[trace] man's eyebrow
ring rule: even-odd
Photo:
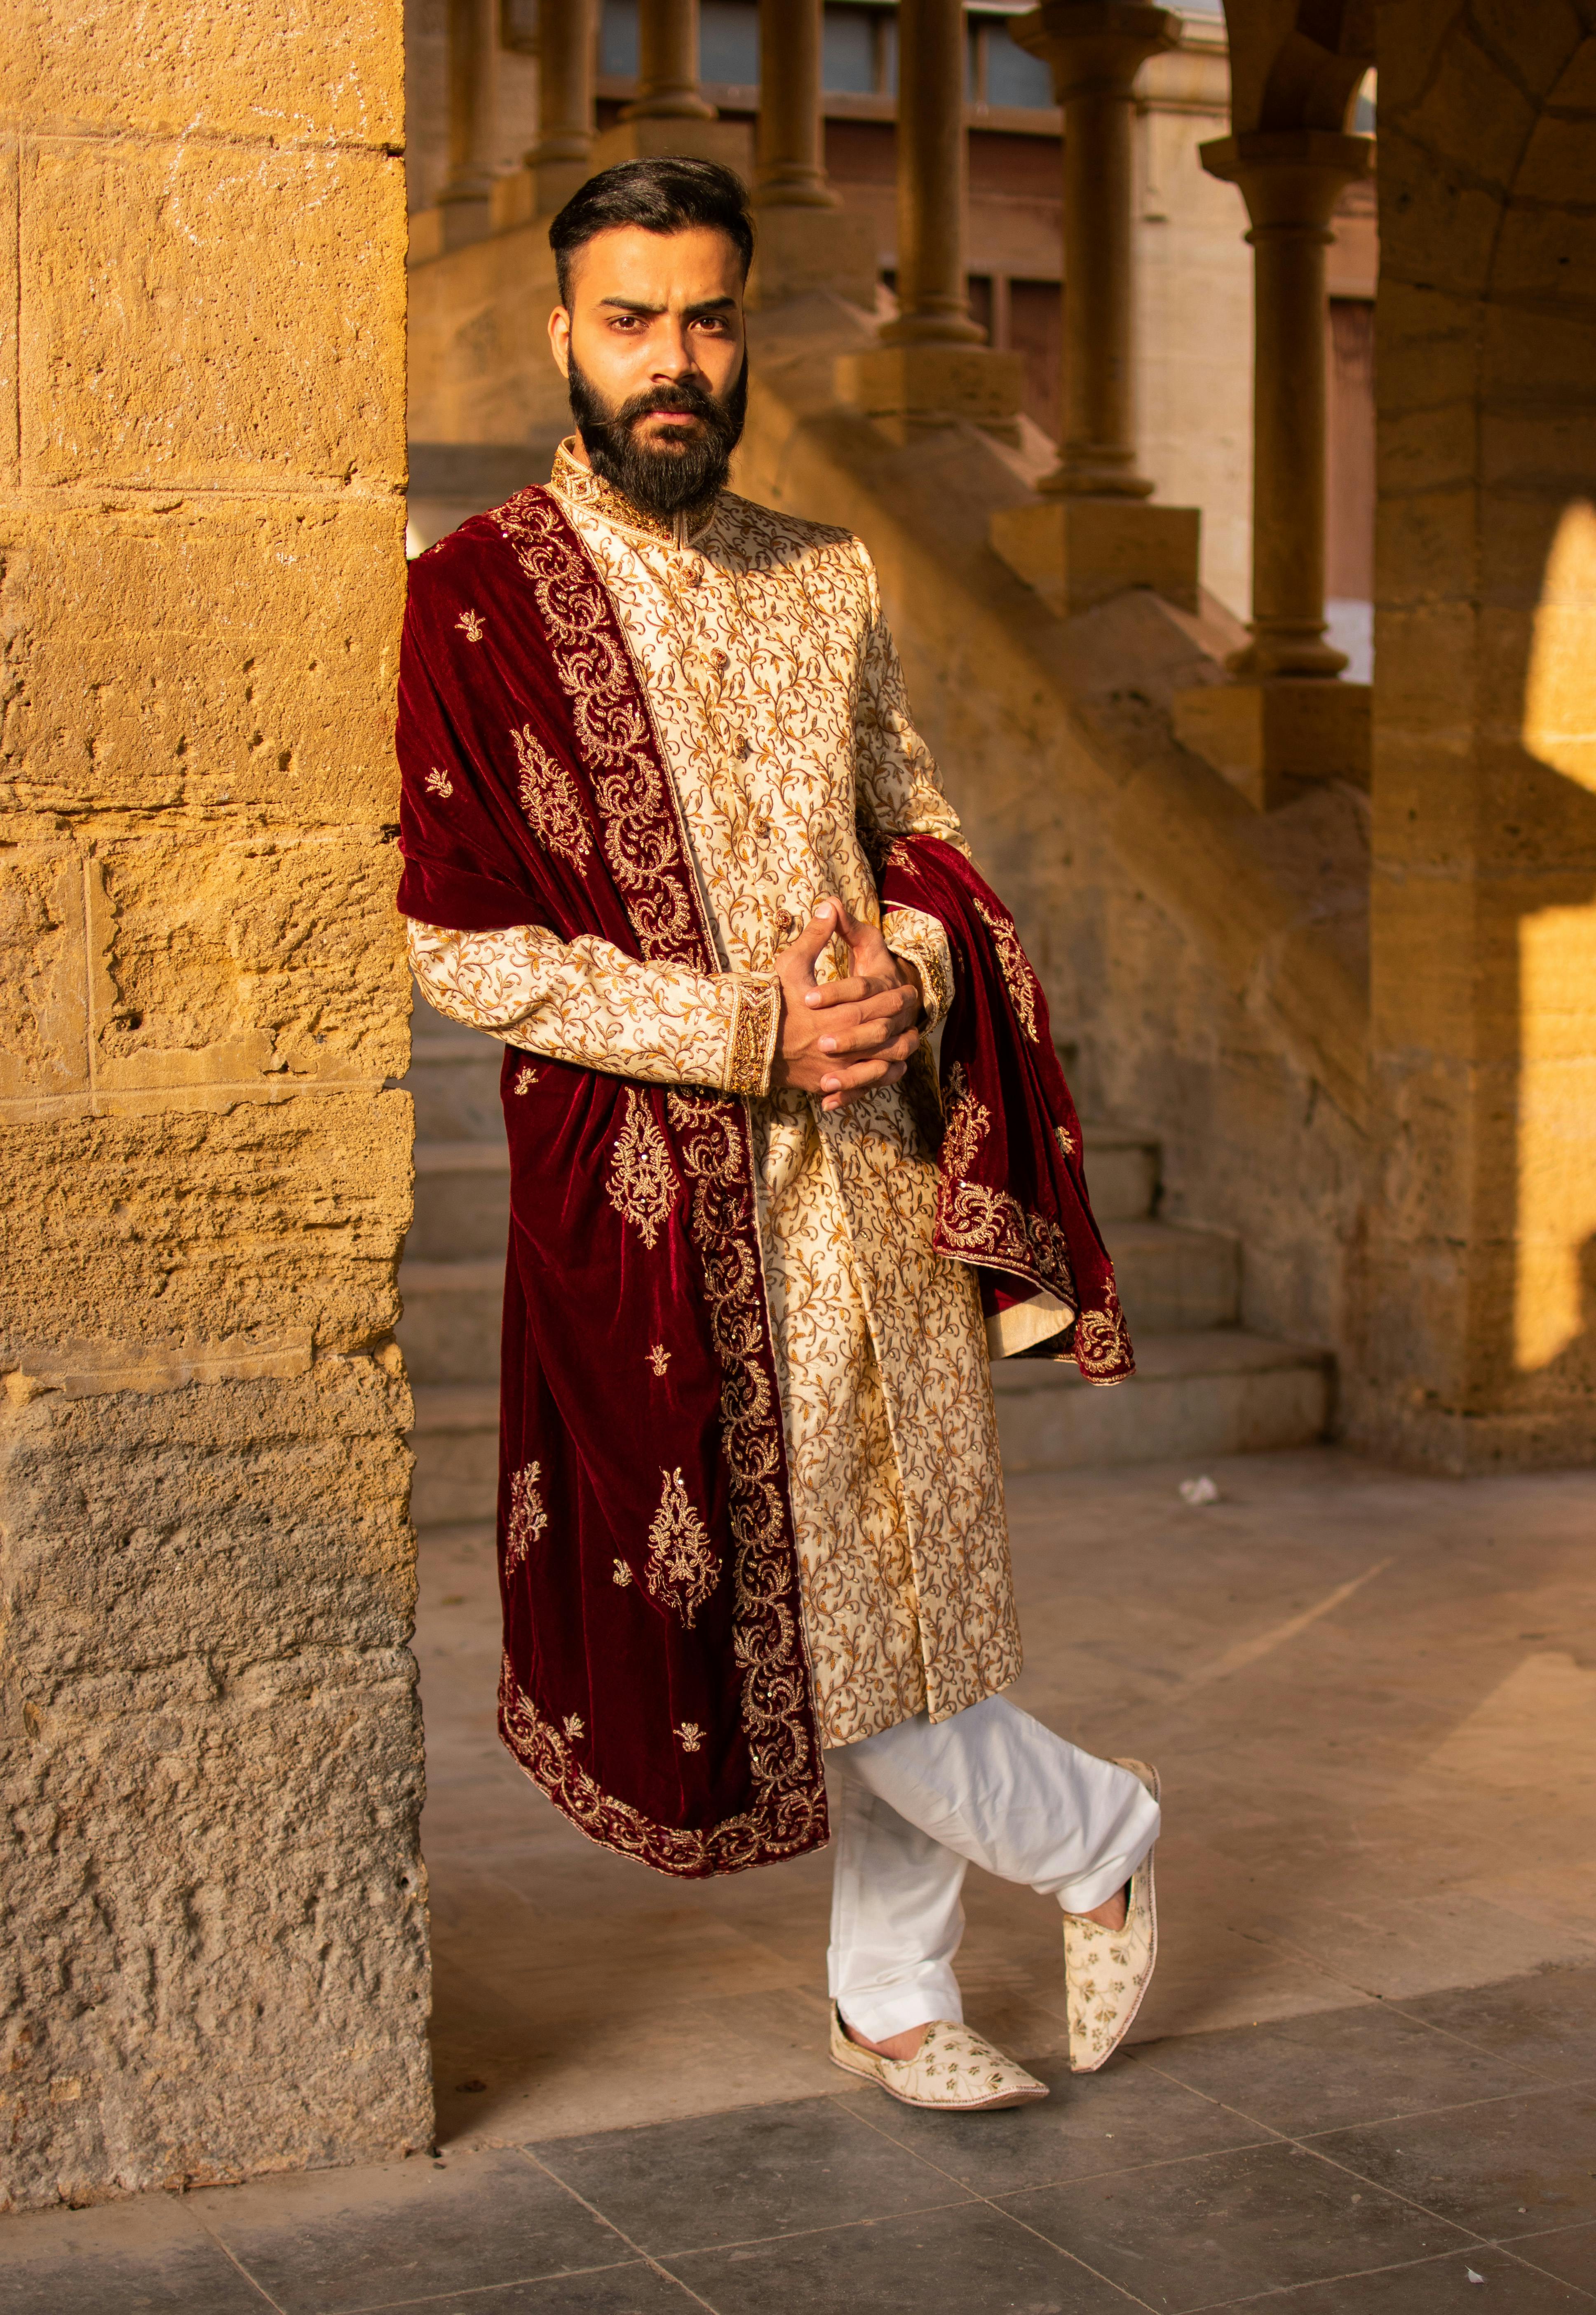
[[[599,306],[643,316],[653,316],[666,312],[669,309],[663,305],[611,296],[598,300]],[[716,297],[697,301],[684,310],[688,320],[703,315],[735,309],[737,301],[732,295],[726,294]]]

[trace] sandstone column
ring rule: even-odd
[[[541,0],[539,28],[539,139],[526,159],[534,175],[534,214],[549,217],[562,208],[591,173],[594,136],[594,57],[597,22],[593,0]]]
[[[881,330],[881,350],[843,357],[838,366],[838,390],[859,407],[902,424],[940,424],[962,416],[1012,430],[1019,405],[1021,367],[1018,358],[992,352],[970,313],[966,274],[967,137],[964,120],[965,28],[962,0],[903,0],[899,12],[898,198],[898,317]]]
[[[492,197],[495,176],[494,157],[498,38],[498,0],[448,0],[449,175],[439,196],[447,246],[485,236],[492,227]]]
[[[1147,59],[1178,46],[1181,19],[1173,12],[1130,0],[1049,0],[1032,13],[1009,23],[1014,39],[1049,63],[1064,117],[1062,410],[1059,466],[1038,485],[1049,503],[1006,509],[994,521],[991,542],[1011,564],[1068,615],[1136,584],[1149,586],[1191,609],[1197,608],[1198,510],[1145,506],[1156,486],[1139,472],[1135,428],[1135,307],[1133,183],[1134,82]]]
[[[828,289],[867,306],[873,304],[877,269],[873,233],[868,219],[846,214],[825,173],[822,82],[823,0],[760,0],[760,91],[754,202],[759,213],[756,269],[749,286],[750,304],[766,306],[813,289]]]
[[[699,93],[699,0],[639,0],[639,93],[636,101],[623,109],[623,120],[662,119],[707,120],[716,119],[716,111]]]
[[[1182,695],[1175,712],[1179,736],[1224,769],[1264,809],[1291,799],[1305,782],[1335,776],[1369,785],[1371,693],[1367,686],[1332,682],[1347,661],[1325,640],[1326,488],[1328,321],[1325,265],[1332,211],[1346,185],[1370,168],[1371,140],[1324,129],[1294,128],[1248,131],[1201,147],[1205,170],[1238,186],[1248,208],[1255,260],[1253,569],[1252,643],[1230,662],[1236,684]]]
[[[723,121],[699,89],[699,0],[639,0],[639,93],[622,111],[618,124],[599,137],[594,149],[594,165],[601,167],[634,158],[671,154],[720,161],[748,181],[753,171],[753,138],[744,123]]]
[[[153,0],[138,22],[70,1],[41,15],[0,168],[0,312],[21,318],[0,402],[0,518],[13,695],[0,749],[10,838],[0,862],[0,1880],[5,1894],[0,2008],[9,2019],[0,2204],[52,2205],[272,2169],[383,2160],[430,2143],[420,1716],[411,1640],[415,1575],[395,1266],[410,1211],[409,980],[397,918],[393,703],[403,584],[405,203],[400,0],[296,0],[291,42],[270,8],[233,10],[223,38],[197,38],[189,0]]]

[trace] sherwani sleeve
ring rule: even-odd
[[[942,792],[935,761],[911,720],[899,655],[882,611],[876,572],[865,549],[860,548],[868,583],[869,623],[855,714],[856,807],[872,848],[883,849],[894,837],[920,833],[937,837],[970,856],[956,813]],[[925,1000],[922,1031],[928,1034],[944,1016],[953,994],[953,964],[945,933],[937,918],[903,907],[885,913],[882,930],[889,950],[918,969]]]
[[[596,936],[564,942],[546,927],[533,924],[492,931],[457,931],[406,919],[412,968],[429,1003],[446,1016],[530,1052],[659,1084],[709,1086],[737,1094],[767,1092],[780,1021],[780,990],[774,974],[698,974],[686,968],[640,962]]]

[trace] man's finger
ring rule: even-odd
[[[806,1003],[811,1007],[818,1008],[861,1002],[871,993],[872,984],[863,978],[851,978],[829,982],[806,994]]]
[[[828,899],[819,902],[810,921],[791,943],[786,953],[812,980],[815,963],[838,929],[836,911],[839,904]]]

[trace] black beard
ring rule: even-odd
[[[651,389],[611,410],[572,354],[569,359],[568,381],[571,408],[592,469],[638,508],[663,520],[708,503],[727,483],[732,453],[740,438],[746,416],[748,367],[746,355],[737,380],[723,401],[692,380]],[[655,445],[641,439],[635,421],[661,409],[688,411],[702,421],[702,430],[694,437]]]

